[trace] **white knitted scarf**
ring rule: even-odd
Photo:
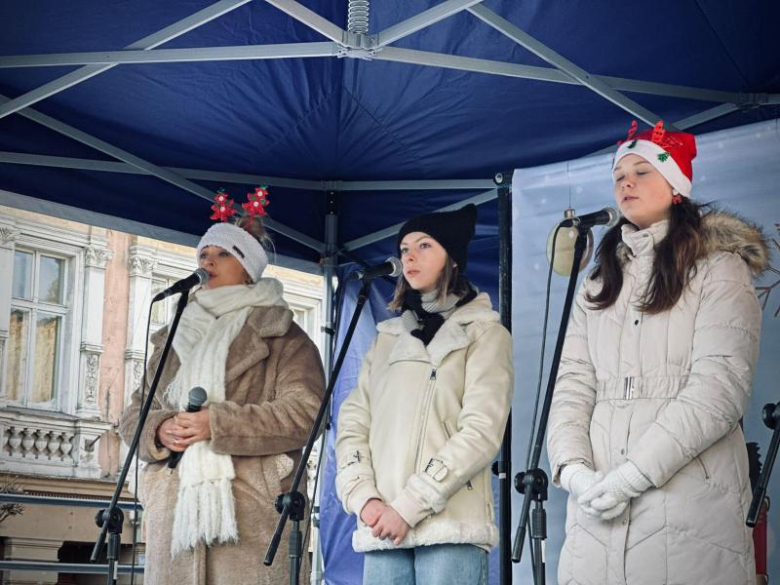
[[[225,401],[225,373],[229,348],[241,330],[254,306],[287,306],[282,297],[282,284],[277,280],[268,278],[251,285],[236,285],[198,291],[185,309],[173,342],[173,347],[181,362],[177,375],[165,392],[166,401],[184,411],[188,402],[189,390],[197,385],[203,387],[209,396],[206,405]],[[174,519],[171,548],[172,555],[194,547],[201,541],[206,544],[235,542],[238,538],[232,487],[235,472],[231,456],[214,452],[209,441],[200,441],[189,446],[184,452],[178,468],[180,481]]]

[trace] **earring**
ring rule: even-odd
[[[682,197],[679,193],[675,193],[672,198],[672,202],[673,204],[677,204],[681,203],[682,199]]]

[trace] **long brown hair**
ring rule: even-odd
[[[470,290],[470,285],[468,280],[465,276],[461,275],[459,269],[448,254],[447,255],[444,266],[435,285],[438,291],[437,303],[442,304],[449,294],[454,294],[462,299]],[[402,309],[404,302],[404,296],[407,291],[411,290],[411,286],[407,282],[405,277],[402,274],[398,279],[392,299],[388,306],[392,310],[398,311]]]
[[[656,314],[672,308],[679,300],[689,282],[696,275],[696,263],[703,255],[702,221],[708,206],[695,203],[684,196],[679,204],[672,205],[667,236],[657,245],[648,289],[640,302],[639,309],[647,314]],[[620,222],[605,234],[596,252],[596,265],[590,275],[593,280],[600,279],[602,287],[598,294],[586,296],[586,300],[598,310],[606,309],[615,303],[621,291],[623,283],[622,261],[618,254],[619,247],[622,243],[622,226],[631,223],[623,217]]]

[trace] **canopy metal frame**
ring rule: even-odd
[[[345,192],[390,190],[459,189],[469,190],[489,188],[493,180],[383,181],[313,181],[248,174],[162,167],[34,110],[30,106],[119,65],[329,57],[388,61],[555,83],[582,86],[652,126],[661,118],[622,93],[627,92],[713,102],[717,105],[666,127],[687,129],[741,109],[780,104],[780,94],[740,93],[590,74],[476,0],[448,0],[374,34],[345,30],[295,0],[265,0],[269,4],[328,39],[323,42],[178,49],[158,48],[163,44],[247,4],[252,0],[221,0],[118,51],[0,56],[0,68],[82,65],[79,69],[15,98],[0,96],[0,118],[16,113],[113,157],[117,162],[6,152],[0,152],[0,163],[24,164],[109,172],[144,174],[156,177],[204,199],[210,200],[213,194],[193,180],[228,181],[243,184],[266,184],[297,189]],[[393,47],[397,41],[464,11],[469,13],[549,64],[550,68]],[[387,237],[398,229],[395,225],[338,246],[331,242],[321,242],[276,221],[268,220],[268,228],[314,250],[324,258],[334,250],[354,251]],[[489,196],[483,194],[476,196],[477,203],[495,199],[496,191],[492,189]],[[371,0],[361,0],[362,8],[368,10]]]

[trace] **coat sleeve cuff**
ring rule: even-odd
[[[620,471],[625,480],[635,489],[640,492],[643,492],[653,486],[652,482],[634,463],[629,460],[624,463],[620,466]]]
[[[432,510],[426,507],[416,500],[407,488],[400,493],[389,505],[399,514],[410,527],[414,527],[425,518],[432,514]]]
[[[369,500],[374,499],[383,500],[376,487],[372,481],[365,481],[357,486],[356,486],[345,502],[345,510],[349,513],[353,513],[359,517],[363,508]]]
[[[177,411],[159,410],[150,412],[143,430],[139,444],[140,455],[142,459],[150,461],[157,461],[166,459],[171,456],[171,451],[157,442],[157,431],[160,425],[166,420],[176,415]]]
[[[570,459],[554,464],[552,468],[552,483],[557,487],[561,487],[568,490],[563,484],[561,477],[563,469],[568,466],[574,466],[581,465],[589,469],[594,470],[594,466],[590,461],[580,458]]]
[[[441,512],[446,506],[448,499],[444,494],[440,483],[425,473],[418,473],[409,477],[404,489],[390,504],[412,528],[426,517]]]

